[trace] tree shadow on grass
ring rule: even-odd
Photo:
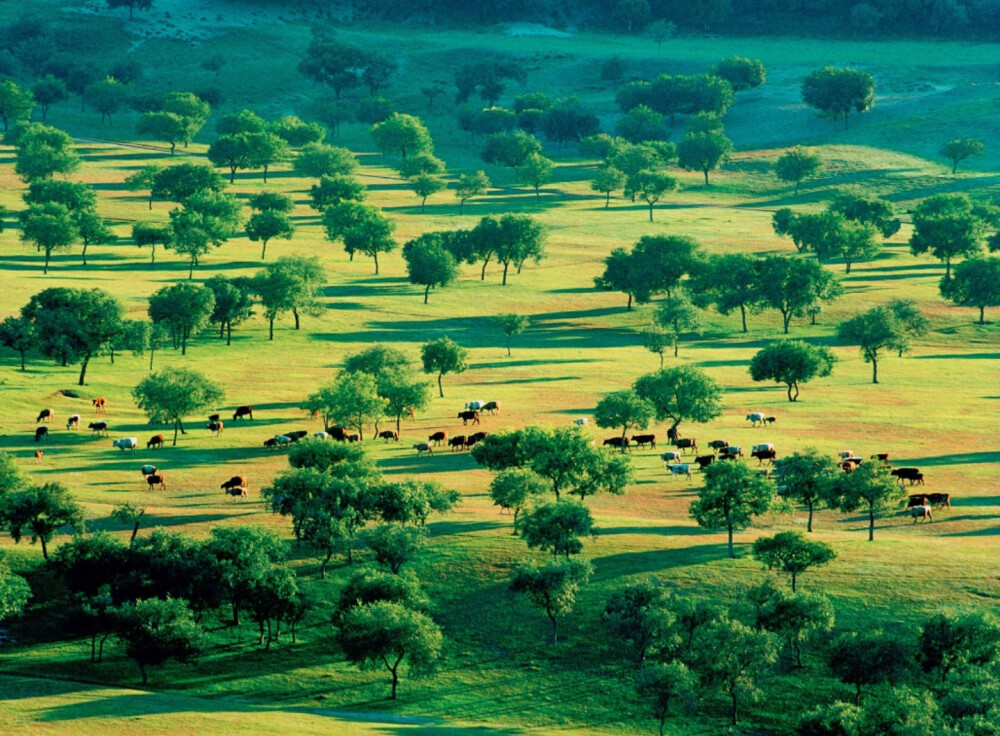
[[[930,466],[976,464],[1000,464],[1000,450],[992,452],[981,452],[907,458],[906,464],[919,466],[924,465]]]
[[[677,549],[654,550],[634,553],[624,553],[599,557],[593,560],[595,568],[594,582],[612,580],[628,575],[653,573],[673,568],[690,566],[727,559],[728,553],[726,543],[717,543],[689,546]]]
[[[958,359],[991,360],[995,360],[1000,359],[1000,353],[971,353],[969,354],[950,354],[924,355],[912,356],[912,359],[917,360]]]
[[[437,521],[426,524],[431,536],[435,537],[453,535],[466,534],[503,528],[512,526],[499,521],[479,521],[475,522],[455,521]]]
[[[472,363],[468,367],[473,370],[481,369],[525,367],[531,366],[546,365],[574,364],[600,362],[598,359],[591,358],[579,358],[575,359],[546,359],[524,360],[505,360],[494,362]]]
[[[157,528],[231,520],[236,514],[164,515],[157,515],[146,513],[142,517],[139,535],[148,534],[150,530]],[[87,532],[105,532],[131,531],[131,526],[125,526],[108,516],[94,519],[87,519]],[[241,514],[238,516],[246,516],[251,514]]]

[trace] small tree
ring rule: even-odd
[[[698,490],[698,498],[690,505],[690,514],[700,526],[708,528],[725,528],[728,532],[729,558],[735,558],[733,543],[733,531],[749,527],[753,518],[767,512],[774,498],[774,488],[765,478],[743,463],[725,462],[712,464],[704,469],[706,479],[704,488]]]
[[[444,247],[441,238],[430,232],[405,244],[402,251],[410,282],[425,287],[424,303],[427,303],[431,288],[447,286],[454,281],[458,274],[458,265],[453,255]]]
[[[777,340],[755,354],[751,360],[749,371],[752,379],[756,382],[768,380],[785,384],[789,401],[797,401],[799,394],[799,384],[808,382],[814,378],[829,376],[837,359],[831,351],[825,348],[800,341]]]
[[[899,358],[911,348],[911,339],[925,336],[930,328],[930,323],[913,300],[895,299],[885,305],[895,316],[902,326],[904,331],[900,342],[896,347]]]
[[[697,678],[682,661],[675,660],[668,663],[654,663],[650,669],[649,676],[640,684],[639,689],[653,704],[655,714],[659,720],[659,736],[664,736],[666,720],[670,712],[670,704],[679,699],[683,701],[692,700],[697,686]]]
[[[785,256],[769,256],[758,262],[757,281],[759,285],[761,306],[775,309],[781,313],[784,333],[788,335],[790,322],[793,317],[806,315],[810,308],[822,301],[834,300],[843,292],[835,276],[814,260],[807,260]]]
[[[792,592],[796,591],[797,576],[813,567],[825,565],[837,556],[827,543],[810,541],[797,531],[780,532],[772,537],[763,537],[756,540],[753,546],[754,558],[766,565],[769,570],[776,568],[791,575]]]
[[[231,344],[232,328],[246,321],[253,315],[250,285],[246,279],[227,279],[223,276],[217,275],[206,281],[205,286],[211,290],[215,299],[212,313],[209,318],[210,323],[219,324],[219,334],[220,340],[225,334],[227,346]]]
[[[41,109],[42,115],[42,122],[45,122],[49,108],[54,104],[67,99],[69,95],[65,82],[51,74],[47,74],[34,82],[32,86],[31,94]]]
[[[926,199],[914,208],[912,215],[913,231],[910,240],[911,251],[917,255],[928,252],[946,264],[945,278],[951,278],[951,261],[956,258],[973,256],[981,250],[985,229],[985,224],[971,201],[965,194],[937,194]]]
[[[831,507],[839,508],[842,512],[852,512],[860,508],[866,510],[869,518],[868,533],[868,541],[874,541],[875,518],[896,509],[906,496],[905,490],[890,473],[890,469],[879,463],[865,463],[850,473],[844,474],[835,481],[828,489],[829,498],[828,502]]]
[[[835,460],[828,455],[813,448],[807,448],[784,458],[780,461],[781,473],[781,484],[785,489],[781,496],[786,499],[796,500],[804,504],[808,511],[807,531],[812,532],[814,510],[830,497],[830,487],[843,476],[843,472]]]
[[[649,208],[649,221],[653,222],[653,207],[661,199],[664,194],[677,188],[677,181],[668,175],[658,171],[644,170],[628,177],[626,185],[626,195],[639,196],[646,202]]]
[[[91,107],[101,113],[101,125],[106,121],[110,124],[112,123],[112,116],[118,112],[128,95],[128,90],[125,84],[108,75],[105,79],[94,82],[86,88],[84,95]]]
[[[634,387],[637,394],[653,404],[657,421],[671,420],[670,433],[676,433],[678,426],[685,421],[704,423],[708,422],[722,414],[721,399],[722,391],[720,386],[710,377],[698,368],[687,366],[679,366],[643,376],[636,380]]]
[[[803,83],[801,95],[804,103],[820,111],[821,115],[835,119],[843,117],[846,131],[848,125],[848,116],[853,110],[861,114],[875,105],[875,79],[870,73],[849,68],[840,68],[829,66],[809,73]]]
[[[682,141],[677,145],[678,165],[683,169],[702,172],[704,176],[705,186],[709,186],[709,172],[717,168],[729,155],[733,150],[733,142],[719,130],[694,133],[688,133]]]
[[[789,594],[779,590],[764,604],[758,616],[757,623],[760,627],[785,639],[795,658],[796,667],[802,668],[801,648],[803,640],[811,633],[831,630],[834,623],[834,611],[829,599],[819,596]]]
[[[958,164],[969,157],[983,155],[985,152],[985,145],[982,140],[975,138],[967,138],[963,139],[954,139],[944,144],[940,150],[940,155],[952,161],[952,174],[956,174]]]
[[[410,527],[392,523],[383,523],[366,532],[364,536],[365,544],[371,549],[378,564],[388,568],[394,574],[399,574],[403,564],[411,561],[424,542],[427,533],[421,528]]]
[[[23,120],[28,120],[34,107],[35,101],[31,90],[22,90],[15,81],[8,79],[0,82],[0,119],[3,123],[5,131],[9,130],[10,124]],[[44,119],[44,112],[47,107],[43,109],[43,121]]]
[[[425,125],[418,117],[399,113],[395,113],[384,121],[371,126],[371,134],[376,146],[384,155],[396,154],[405,159],[408,153],[433,152],[433,144],[429,133]]]
[[[131,528],[130,543],[134,542],[141,524],[144,515],[146,511],[145,507],[135,505],[130,502],[126,502],[115,506],[110,515],[112,519]]]
[[[673,338],[668,332],[657,326],[652,326],[642,331],[642,343],[644,348],[650,352],[659,356],[660,369],[663,370],[663,356],[666,351],[673,343]]]
[[[647,656],[654,648],[660,652],[667,652],[675,643],[674,638],[675,616],[668,604],[664,587],[653,582],[640,582],[620,589],[613,593],[602,613],[602,622],[614,638],[628,643],[639,665],[640,681],[644,681],[645,668]]]
[[[318,392],[310,395],[304,406],[310,411],[319,412],[323,417],[326,428],[338,423],[356,430],[363,442],[365,432],[364,427],[371,422],[377,422],[384,415],[387,401],[378,395],[375,378],[369,374],[342,372],[332,383],[320,388]]]
[[[57,483],[47,483],[43,485],[32,485],[22,489],[9,491],[0,497],[0,521],[17,544],[27,535],[33,543],[40,542],[44,560],[48,560],[48,545],[57,531],[66,526],[76,533],[82,532],[84,520],[83,510],[75,501],[65,487]]]
[[[905,676],[913,655],[904,644],[895,638],[880,631],[876,630],[859,633],[846,633],[835,639],[828,651],[828,664],[835,675],[844,682],[853,685],[856,691],[855,705],[861,706],[862,686],[879,684],[887,681],[891,684],[897,683]]]
[[[883,306],[871,309],[840,324],[837,330],[838,339],[841,343],[858,345],[866,363],[871,363],[873,368],[872,383],[878,384],[878,363],[882,352],[893,349],[905,339],[905,330],[892,311]]]
[[[424,344],[421,348],[421,354],[424,372],[430,374],[437,373],[437,381],[439,388],[439,396],[443,398],[442,378],[446,373],[464,373],[468,367],[468,351],[446,336]]]
[[[384,601],[378,601],[350,608],[343,616],[337,631],[337,640],[348,660],[366,670],[383,666],[390,672],[392,686],[390,699],[396,699],[400,666],[405,660],[410,669],[419,671],[429,669],[440,655],[443,639],[440,628],[426,615],[399,603]]]
[[[1000,258],[978,258],[971,258],[956,265],[952,279],[943,278],[939,285],[941,295],[958,306],[979,308],[979,325],[985,325],[985,308],[1000,306]]]
[[[578,589],[588,581],[592,572],[592,566],[586,561],[568,560],[555,560],[545,565],[525,564],[518,569],[509,587],[512,592],[525,594],[532,604],[544,611],[552,624],[552,644],[558,643],[558,618],[570,613],[575,605]]]
[[[20,358],[21,370],[26,371],[25,358],[26,353],[35,348],[37,339],[33,323],[24,317],[9,316],[0,323],[0,345],[19,352]]]
[[[530,153],[516,169],[516,178],[518,183],[533,187],[536,194],[536,199],[540,199],[540,187],[549,182],[551,179],[554,168],[554,162],[538,153]]]
[[[528,468],[506,468],[498,473],[491,482],[489,490],[490,497],[494,504],[502,510],[513,510],[513,535],[517,535],[519,513],[526,507],[531,499],[542,495],[549,490],[545,480]]]
[[[295,231],[287,214],[273,209],[266,209],[252,214],[246,226],[247,237],[252,241],[256,242],[260,241],[262,245],[261,260],[265,259],[266,247],[268,242],[273,239],[290,239]]]
[[[73,140],[68,134],[57,128],[38,123],[25,123],[12,128],[5,138],[5,142],[15,146],[16,152],[15,172],[26,182],[49,178],[57,173],[68,174],[76,170],[80,164],[80,158],[73,148]]]
[[[26,580],[12,571],[5,555],[0,555],[0,623],[20,615],[31,596],[31,588]]]
[[[621,452],[625,452],[625,437],[630,429],[647,429],[654,415],[654,406],[648,401],[638,396],[634,390],[629,389],[608,394],[599,401],[595,410],[595,421],[598,426],[604,428],[613,428],[622,427],[621,442]]]
[[[112,9],[127,7],[129,11],[129,20],[134,19],[134,9],[147,10],[153,6],[153,0],[106,0],[108,7]]]
[[[269,265],[253,277],[251,289],[258,294],[264,307],[264,315],[269,321],[269,339],[273,341],[273,327],[275,318],[283,312],[291,311],[294,318],[294,326],[296,330],[300,329],[300,313],[315,315],[320,313],[322,309],[318,298],[320,290],[325,283],[326,274],[317,257],[286,256]]]
[[[684,332],[700,332],[703,323],[702,312],[683,294],[673,294],[663,299],[658,305],[654,318],[656,322],[666,333],[674,350],[674,357],[678,357],[680,337]]]
[[[715,63],[710,69],[710,73],[729,82],[735,92],[743,91],[761,86],[766,80],[766,68],[759,59],[751,59],[744,57],[732,56]]]
[[[455,191],[455,196],[460,200],[460,215],[464,208],[464,202],[473,197],[486,195],[491,185],[490,180],[484,171],[480,170],[472,174],[462,174],[459,178]]]
[[[507,355],[511,356],[511,340],[513,336],[523,333],[531,322],[528,316],[515,313],[501,313],[491,318],[491,323],[494,328],[505,335],[506,341]]]
[[[22,242],[32,243],[39,250],[44,252],[43,274],[47,274],[52,252],[67,249],[79,235],[76,221],[65,205],[54,202],[31,205],[20,213]]]
[[[781,180],[795,183],[795,194],[798,195],[801,182],[814,175],[822,166],[822,160],[818,155],[800,147],[788,150],[777,159],[774,166],[775,175]]]
[[[919,637],[917,659],[924,673],[939,673],[942,683],[946,682],[949,673],[970,666],[987,667],[1000,659],[1000,625],[994,617],[988,613],[979,612],[960,616],[936,614],[922,624]]]
[[[416,195],[421,198],[421,213],[425,212],[425,204],[428,197],[446,188],[444,180],[438,175],[427,173],[418,173],[408,178],[411,187]]]
[[[550,551],[554,557],[563,555],[567,558],[582,551],[583,546],[580,537],[593,535],[593,519],[589,510],[580,503],[561,500],[554,503],[544,504],[524,513],[515,525],[515,530],[522,536],[529,548],[538,548],[544,551]]]
[[[144,687],[148,682],[148,666],[161,666],[170,659],[188,663],[199,651],[203,632],[194,619],[186,601],[178,599],[167,598],[166,600],[155,599],[141,600],[123,607],[119,613],[119,623],[116,635],[124,645],[126,653],[139,667]]]
[[[620,189],[625,185],[626,179],[625,174],[612,166],[607,165],[599,168],[591,184],[591,189],[596,192],[603,193],[606,195],[606,201],[605,208],[609,208],[611,193]]]
[[[144,411],[152,423],[172,423],[174,427],[173,445],[176,446],[178,432],[185,433],[182,423],[183,417],[220,403],[224,396],[224,392],[221,386],[198,372],[185,368],[174,368],[170,370],[152,374],[141,381],[133,388],[132,394],[139,408]]]
[[[186,355],[187,340],[206,326],[214,310],[215,300],[212,290],[204,286],[183,282],[164,287],[150,295],[148,313],[153,323],[166,325],[170,330],[175,349],[180,346],[182,355]]]
[[[348,176],[354,173],[358,166],[357,159],[351,151],[345,148],[316,142],[303,145],[293,163],[293,169],[299,176],[318,179],[324,176]]]

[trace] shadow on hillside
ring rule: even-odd
[[[957,465],[991,463],[1000,463],[1000,451],[992,452],[981,452],[907,458],[905,463],[908,465],[922,466]]]
[[[661,536],[685,536],[702,535],[706,533],[704,530],[697,527],[687,526],[631,526],[611,527],[601,526],[598,531],[598,536],[605,536],[631,534],[645,534]]]
[[[160,528],[221,521],[225,521],[240,516],[256,515],[252,513],[232,514],[224,514],[176,515],[156,515],[145,513],[142,518],[139,535],[148,534],[152,529]],[[101,531],[116,532],[124,530],[131,531],[131,527],[126,526],[108,516],[94,519],[87,519],[87,531],[92,533]]]
[[[601,362],[597,359],[591,358],[579,358],[575,359],[552,359],[544,360],[540,359],[530,360],[511,360],[494,362],[472,363],[468,367],[473,370],[480,369],[523,367],[542,365],[575,364],[584,363]]]
[[[506,524],[499,521],[484,521],[474,522],[452,521],[439,521],[426,524],[430,534],[433,537],[453,535],[466,534],[508,527],[512,527],[512,522]]]
[[[725,559],[728,555],[726,543],[687,546],[680,549],[657,550],[633,553],[625,553],[603,556],[594,559],[596,573],[593,579],[595,582],[613,580],[628,575],[652,573],[672,568],[690,566]]]
[[[933,355],[926,355],[912,356],[912,359],[919,360],[955,359],[995,360],[1000,359],[1000,353],[972,353],[970,354],[955,354]]]

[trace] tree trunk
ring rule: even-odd
[[[797,574],[794,570],[790,573],[791,575],[791,585],[793,593],[796,592],[796,588]]]
[[[110,632],[106,632],[102,637],[98,649],[98,663],[103,662],[103,649],[106,642],[110,635]]]
[[[511,337],[509,334],[507,337],[507,354],[509,358],[511,355]],[[22,354],[22,371],[23,369],[23,352]]]
[[[88,265],[87,264],[86,256],[88,244],[84,242],[83,246],[82,255],[82,264],[84,267]]]
[[[154,357],[155,353],[155,349],[151,348],[150,351],[150,356],[149,371],[152,371],[153,367]]]
[[[90,358],[90,354],[86,354],[82,362],[81,369],[79,376],[78,385],[83,387],[85,384],[85,379],[86,373]]]
[[[728,524],[728,551],[730,559],[735,559],[734,549],[733,544],[733,528],[732,524]]]
[[[379,275],[379,268],[378,257],[377,252],[373,252],[373,256],[375,267],[375,275]]]
[[[678,357],[679,347],[679,343],[676,339],[674,342],[674,358]]]
[[[808,511],[808,515],[807,530],[810,534],[813,530],[812,526],[813,520],[813,504],[811,501],[807,503]]]
[[[43,275],[47,275],[50,259],[50,249],[46,248],[45,251],[45,257],[43,269]]]
[[[945,260],[946,266],[946,273],[945,278],[946,280],[950,280],[950,258],[946,258]]]
[[[487,255],[483,263],[481,271],[481,281],[485,280],[485,271],[491,257],[490,255]]]
[[[182,334],[181,347],[182,351],[182,355],[186,355],[186,342],[188,335],[186,328]]]
[[[189,263],[189,280],[193,279],[193,270],[195,262],[195,260],[193,256],[192,257]]]
[[[20,355],[21,369],[22,372],[26,370],[25,357],[25,352],[26,351],[23,350],[19,351]]]
[[[502,281],[502,285],[506,286],[507,272],[508,274],[509,261],[505,261],[504,264],[503,274]]]
[[[175,419],[175,429],[172,446],[176,446],[177,443],[178,433],[180,423],[179,419]]]
[[[800,644],[797,638],[793,640],[793,648],[795,653],[796,663],[799,668],[803,667],[801,656]],[[793,589],[794,592],[794,586]]]
[[[980,305],[979,309],[980,313],[979,325],[983,325],[985,324],[984,319],[984,311],[985,307]],[[23,357],[22,355],[22,359],[23,361]]]
[[[627,311],[631,311],[633,296],[631,293],[627,293],[628,298],[627,305]]]
[[[742,326],[742,331],[747,334],[748,330],[746,320],[746,308],[744,304],[741,304],[740,306]]]
[[[709,184],[709,177],[708,170],[706,167],[703,171],[704,175],[705,186],[707,187]],[[735,719],[734,722],[735,724]]]
[[[850,260],[845,259],[845,263],[846,267],[845,272],[846,274],[850,274],[851,270],[851,266],[852,264]]]
[[[789,334],[789,325],[791,317],[791,313],[790,311],[786,313],[782,311],[783,321],[784,334]]]
[[[606,193],[606,202],[605,209],[608,209],[610,202],[610,191],[609,189]]]
[[[660,367],[661,370],[663,367],[663,363],[664,359],[663,356],[663,352],[662,349],[659,353]]]
[[[265,239],[263,240],[262,241],[262,245],[261,260],[265,259],[267,240]]]
[[[294,329],[299,331],[300,327],[300,316],[297,310],[294,306],[292,309],[294,320],[294,325],[295,323]]]
[[[874,527],[875,519],[874,506],[870,504],[869,509],[869,541],[873,541],[874,537]]]
[[[795,195],[798,195],[799,193],[800,180],[796,180],[795,191]]]
[[[232,324],[230,320],[226,324],[226,329],[227,333],[226,338],[226,343],[229,347],[231,344]]]
[[[460,199],[460,216],[463,212],[465,199]]]
[[[443,398],[443,394],[442,379],[443,374],[439,373],[438,377],[439,395],[442,399]]]
[[[429,295],[430,285],[428,284],[425,289],[424,300],[423,304],[427,304]]]
[[[230,166],[231,173],[230,184],[234,183],[235,178],[236,166]]]
[[[263,183],[267,184],[267,179],[268,167],[266,164],[263,168]]]
[[[425,210],[425,207],[426,197],[423,197],[421,203],[421,213],[423,214]]]
[[[653,203],[649,203],[649,221],[652,222],[654,221],[653,214]]]
[[[138,531],[140,527],[140,522],[134,522],[134,527],[131,534],[130,539],[130,544],[135,541]]]
[[[731,693],[732,704],[731,715],[731,721],[734,726],[738,724],[738,714],[737,695],[734,689]]]
[[[873,384],[878,384],[877,367],[877,360],[873,359],[872,361],[873,369],[873,378],[872,380]]]
[[[557,645],[558,641],[557,637],[558,633],[557,624],[557,619],[552,613],[547,611],[548,616],[552,624],[552,643]]]
[[[273,342],[273,335],[274,331],[273,327],[274,323],[274,317],[269,318],[269,340]]]

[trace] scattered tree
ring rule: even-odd
[[[828,504],[845,512],[852,512],[860,508],[865,509],[869,517],[868,534],[868,541],[874,541],[875,518],[896,509],[906,496],[905,490],[890,473],[890,469],[879,463],[866,463],[857,467],[853,472],[842,474],[828,489]]]
[[[897,318],[894,312],[885,306],[879,306],[871,309],[840,324],[837,329],[838,340],[843,343],[858,345],[865,363],[871,363],[873,368],[872,382],[878,384],[878,363],[882,352],[895,349],[906,339],[905,327]]]
[[[43,485],[31,485],[19,490],[11,490],[0,496],[0,521],[16,544],[27,535],[33,544],[40,542],[44,560],[49,560],[48,545],[57,531],[66,526],[75,533],[82,532],[84,520],[83,509],[79,506],[65,487],[58,483],[47,483]]]
[[[751,468],[741,463],[715,463],[705,468],[705,485],[698,493],[698,498],[691,504],[690,513],[700,526],[708,528],[725,528],[728,532],[729,558],[735,558],[733,543],[733,531],[747,528],[755,517],[767,512],[774,497],[774,487]]]
[[[611,192],[621,189],[627,180],[625,174],[612,166],[607,165],[599,168],[591,185],[591,190],[606,194],[606,203],[605,208],[609,208]]]
[[[34,107],[35,101],[31,90],[22,89],[14,80],[8,79],[0,82],[0,119],[3,123],[5,131],[9,130],[10,126],[22,120],[28,120]],[[44,119],[44,110],[48,108],[43,108],[43,121]]]
[[[150,422],[162,424],[167,423],[173,424],[174,430],[173,445],[176,446],[178,432],[185,433],[182,423],[183,417],[219,403],[225,395],[221,386],[198,372],[185,368],[174,368],[170,370],[153,374],[141,380],[132,390],[132,394],[139,408],[145,412]]]
[[[447,286],[454,281],[458,274],[458,266],[454,257],[443,245],[440,237],[433,233],[427,233],[406,243],[403,248],[403,257],[406,262],[410,282],[425,287],[424,301],[426,305],[431,288]]]
[[[214,295],[211,289],[191,283],[181,283],[163,287],[150,296],[148,313],[153,323],[166,325],[169,329],[175,349],[180,346],[182,355],[186,355],[186,348],[188,339],[207,325],[214,308]]]
[[[551,552],[553,556],[563,555],[568,559],[571,554],[577,554],[584,549],[580,537],[593,536],[593,519],[589,510],[580,503],[563,500],[559,500],[554,503],[544,504],[523,513],[514,528],[523,538],[529,547]]]
[[[464,202],[470,198],[487,194],[491,184],[490,180],[484,171],[480,170],[472,174],[462,174],[459,178],[455,191],[455,195],[460,201],[460,215],[464,208]]]
[[[634,384],[634,389],[639,396],[653,404],[657,421],[671,421],[670,433],[676,433],[681,422],[690,421],[701,423],[708,422],[722,414],[721,397],[722,391],[718,383],[701,370],[691,366],[678,366],[642,376]]]
[[[777,568],[791,575],[792,592],[796,591],[797,576],[811,568],[826,564],[837,556],[831,547],[825,543],[807,540],[800,531],[780,532],[772,537],[763,537],[756,540],[753,546],[753,556],[771,569]]]
[[[21,226],[21,241],[33,244],[45,254],[43,273],[47,274],[52,252],[69,248],[79,234],[75,220],[65,205],[55,202],[31,205],[20,214]]]
[[[168,598],[164,600],[155,599],[141,600],[123,607],[118,615],[119,621],[116,635],[124,644],[126,654],[139,665],[143,687],[148,683],[148,667],[161,665],[170,659],[188,663],[199,651],[203,632],[194,619],[187,602],[183,600]]]
[[[766,69],[760,59],[751,59],[744,57],[732,56],[715,63],[710,69],[710,73],[728,81],[736,93],[761,86],[766,80]]]
[[[709,172],[715,169],[726,159],[733,149],[732,141],[720,131],[708,131],[697,133],[688,133],[677,146],[678,164],[682,169],[703,171],[705,182],[705,186],[709,186]]]
[[[578,589],[588,581],[592,572],[592,567],[587,561],[568,560],[554,560],[545,565],[525,564],[518,569],[509,587],[512,592],[525,594],[533,605],[544,610],[552,625],[552,644],[558,643],[558,618],[570,613],[575,605]]]
[[[834,299],[843,292],[836,278],[815,261],[783,256],[769,256],[759,261],[758,282],[760,289],[762,305],[779,311],[782,316],[784,333],[788,335],[791,318],[805,315],[810,307],[820,302]]]
[[[818,155],[800,147],[787,150],[775,163],[774,169],[777,176],[780,180],[795,183],[795,194],[798,195],[801,182],[817,173],[822,166],[822,160]]]
[[[511,340],[513,336],[521,334],[526,330],[530,323],[530,319],[528,316],[515,313],[500,313],[491,318],[491,323],[494,328],[505,335],[507,352],[508,358],[511,354]]]
[[[848,125],[848,116],[853,110],[861,114],[875,105],[875,79],[870,73],[849,68],[840,68],[828,66],[810,73],[803,82],[802,91],[802,99],[806,104],[819,110],[821,115],[835,119],[843,116],[846,131]]]
[[[861,633],[845,633],[834,640],[828,652],[828,664],[835,675],[844,682],[854,686],[856,692],[855,705],[861,706],[862,686],[879,684],[888,681],[891,685],[899,682],[905,675],[913,654],[897,639],[878,630]]]
[[[781,459],[781,483],[784,487],[783,498],[801,502],[807,507],[808,513],[807,532],[812,532],[814,510],[828,498],[831,485],[840,478],[843,472],[835,460],[813,448],[808,448]]]
[[[800,341],[779,340],[771,343],[752,357],[749,370],[752,379],[757,382],[768,380],[785,384],[789,401],[797,401],[799,394],[799,384],[808,382],[814,378],[829,376],[837,359],[829,349]]]
[[[433,143],[425,125],[418,117],[399,113],[395,113],[384,121],[372,126],[371,133],[376,146],[384,155],[397,154],[405,159],[408,153],[413,154],[424,152],[433,153]]]
[[[324,424],[327,428],[336,424],[356,430],[362,442],[367,424],[376,422],[386,413],[386,400],[378,395],[375,378],[369,374],[358,372],[341,372],[333,382],[322,387],[308,398],[305,404],[307,410],[319,413],[324,417]]]
[[[958,164],[969,157],[983,155],[985,152],[985,145],[982,140],[975,138],[967,138],[963,139],[954,139],[944,144],[940,150],[940,155],[952,161],[952,174],[956,174]]]
[[[464,373],[468,367],[468,351],[446,336],[424,344],[421,348],[421,355],[424,372],[430,374],[436,373],[439,390],[439,396],[443,398],[442,378],[447,373]]]
[[[958,306],[979,308],[979,325],[985,325],[985,308],[1000,306],[1000,258],[990,258],[974,257],[957,264],[952,278],[943,278],[939,285],[941,295]]]
[[[911,251],[915,254],[928,252],[946,264],[946,280],[951,278],[951,261],[955,258],[972,256],[980,251],[985,229],[985,224],[968,197],[963,194],[938,194],[928,198],[915,207],[912,214],[913,230],[910,240]]]

